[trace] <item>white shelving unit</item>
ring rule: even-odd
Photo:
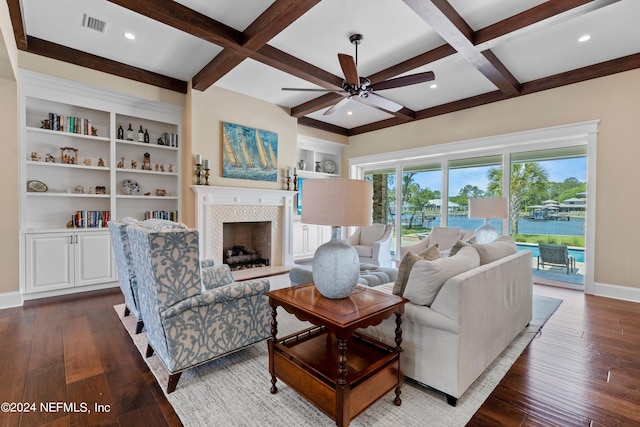
[[[117,285],[115,269],[106,220],[127,217],[145,219],[146,214],[157,215],[169,211],[180,220],[181,192],[181,151],[178,138],[172,138],[173,146],[164,144],[166,134],[181,135],[182,108],[120,94],[95,87],[20,69],[20,155],[22,159],[20,174],[22,188],[20,201],[21,257],[21,289],[26,299]],[[121,122],[125,130],[131,122],[134,129],[135,142],[117,138],[117,128]],[[149,131],[149,143],[137,142],[137,131],[140,126]],[[135,181],[126,188],[139,188],[139,194],[130,194],[123,189],[122,180]],[[52,112],[64,126],[59,130],[51,130]],[[148,154],[150,170],[142,170],[146,153]],[[74,121],[82,131],[69,132]],[[76,220],[80,215],[85,217],[83,226]],[[65,163],[65,154],[74,160]],[[157,190],[164,190],[164,195],[158,195]],[[138,163],[132,169],[132,160]]]
[[[339,178],[341,174],[342,153],[344,145],[337,143],[326,141],[304,136],[300,136],[297,142],[297,159],[304,161],[306,167],[302,170],[298,164],[299,191],[294,204],[293,241],[293,259],[299,259],[312,258],[317,248],[331,238],[331,227],[302,223],[300,213],[300,202],[304,196],[304,179],[324,179]],[[328,160],[332,161],[336,168],[333,173],[329,173],[326,168]],[[316,163],[320,168],[320,172],[316,172]]]

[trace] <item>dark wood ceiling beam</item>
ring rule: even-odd
[[[522,86],[522,94],[528,94],[542,91],[581,82],[614,74],[640,68],[640,53],[635,54],[572,70],[524,83]]]
[[[70,48],[34,37],[28,36],[27,41],[28,47],[27,52],[36,54],[58,60],[104,72],[110,74],[133,80],[174,91],[182,93],[187,93],[187,82],[148,71],[135,67]]]
[[[345,136],[349,136],[349,131],[346,129],[339,126],[334,125],[306,117],[299,117],[298,120],[298,124],[326,131]]]
[[[168,0],[107,0],[113,3],[187,33],[225,48],[236,48],[242,44],[242,33],[235,29],[197,12],[176,2]]]
[[[559,23],[563,21],[577,17],[614,3],[621,0],[551,0],[479,30],[474,34],[476,48],[482,51],[491,48],[508,40],[522,35],[528,32]]]
[[[7,0],[7,2],[10,18],[12,25],[17,48],[21,50],[27,50],[28,46],[27,37],[24,27],[21,8],[20,4],[20,0]]]
[[[304,103],[294,107],[291,110],[291,116],[300,118],[306,115],[322,109],[327,108],[335,104],[341,100],[343,96],[337,93],[328,93],[323,95]]]
[[[369,132],[382,129],[391,127],[403,124],[407,122],[399,118],[396,117],[392,118],[361,126],[350,129],[348,129],[348,136],[352,136]]]
[[[265,64],[294,76],[300,78],[324,88],[332,90],[341,90],[343,79],[309,63],[303,61],[267,44],[250,56],[251,58]]]
[[[402,0],[446,41],[452,46],[468,61],[504,93],[511,96],[519,95],[519,83],[511,73],[503,66],[495,55],[478,50],[474,44],[474,32],[451,5],[445,0]]]
[[[241,36],[241,42],[239,46],[227,47],[194,76],[192,80],[193,88],[197,90],[205,90],[242,62],[254,52],[262,47],[269,41],[310,9],[317,4],[320,0],[277,0],[247,27]]]

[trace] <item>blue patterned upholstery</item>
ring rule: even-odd
[[[149,344],[147,355],[155,351],[168,369],[170,376],[167,392],[172,392],[182,371],[189,368],[270,337],[270,311],[266,294],[269,289],[269,280],[263,279],[234,283],[228,265],[202,267],[199,260],[198,231],[194,229],[181,229],[153,230],[137,225],[130,225],[127,229],[137,277],[140,309],[145,322]]]
[[[139,221],[134,218],[126,217],[119,221],[112,220],[108,222],[116,264],[116,268],[121,289],[124,296],[126,307],[125,315],[131,312],[137,320],[136,334],[142,332],[143,320],[139,308],[139,299],[135,272],[127,230],[127,226],[131,224],[136,224],[152,230],[179,229],[189,229],[186,225],[168,220],[154,219]],[[202,267],[210,267],[214,266],[214,260],[203,260],[201,263]],[[213,273],[208,273],[208,277]]]
[[[127,225],[137,220],[125,218],[121,221],[116,221],[112,220],[108,222],[108,227],[110,232],[113,250],[115,258],[117,275],[124,298],[126,306],[125,315],[131,312],[139,323],[136,329],[136,333],[140,332],[142,328],[142,320],[138,306],[138,298],[137,285],[129,241],[128,235],[126,231]]]

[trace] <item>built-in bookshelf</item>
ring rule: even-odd
[[[38,293],[82,286],[112,283],[116,280],[107,226],[107,220],[133,217],[142,220],[150,217],[180,220],[181,194],[181,156],[180,143],[182,107],[155,102],[109,91],[96,87],[27,71],[20,70],[21,176],[20,224],[25,250],[23,292]],[[129,123],[133,129],[133,140],[126,140]],[[124,136],[119,139],[118,130],[121,123],[124,129]],[[141,126],[144,132],[139,142],[138,133]]]

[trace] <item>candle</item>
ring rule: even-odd
[[[293,169],[293,175],[296,176],[297,176],[297,169],[295,166]]]
[[[202,158],[200,154],[196,154],[196,158],[195,162],[197,165],[201,165],[202,163]]]
[[[286,169],[286,177],[290,177],[291,175],[291,171],[290,169]]]
[[[210,169],[210,161],[207,159],[205,159],[204,162],[204,169]]]

